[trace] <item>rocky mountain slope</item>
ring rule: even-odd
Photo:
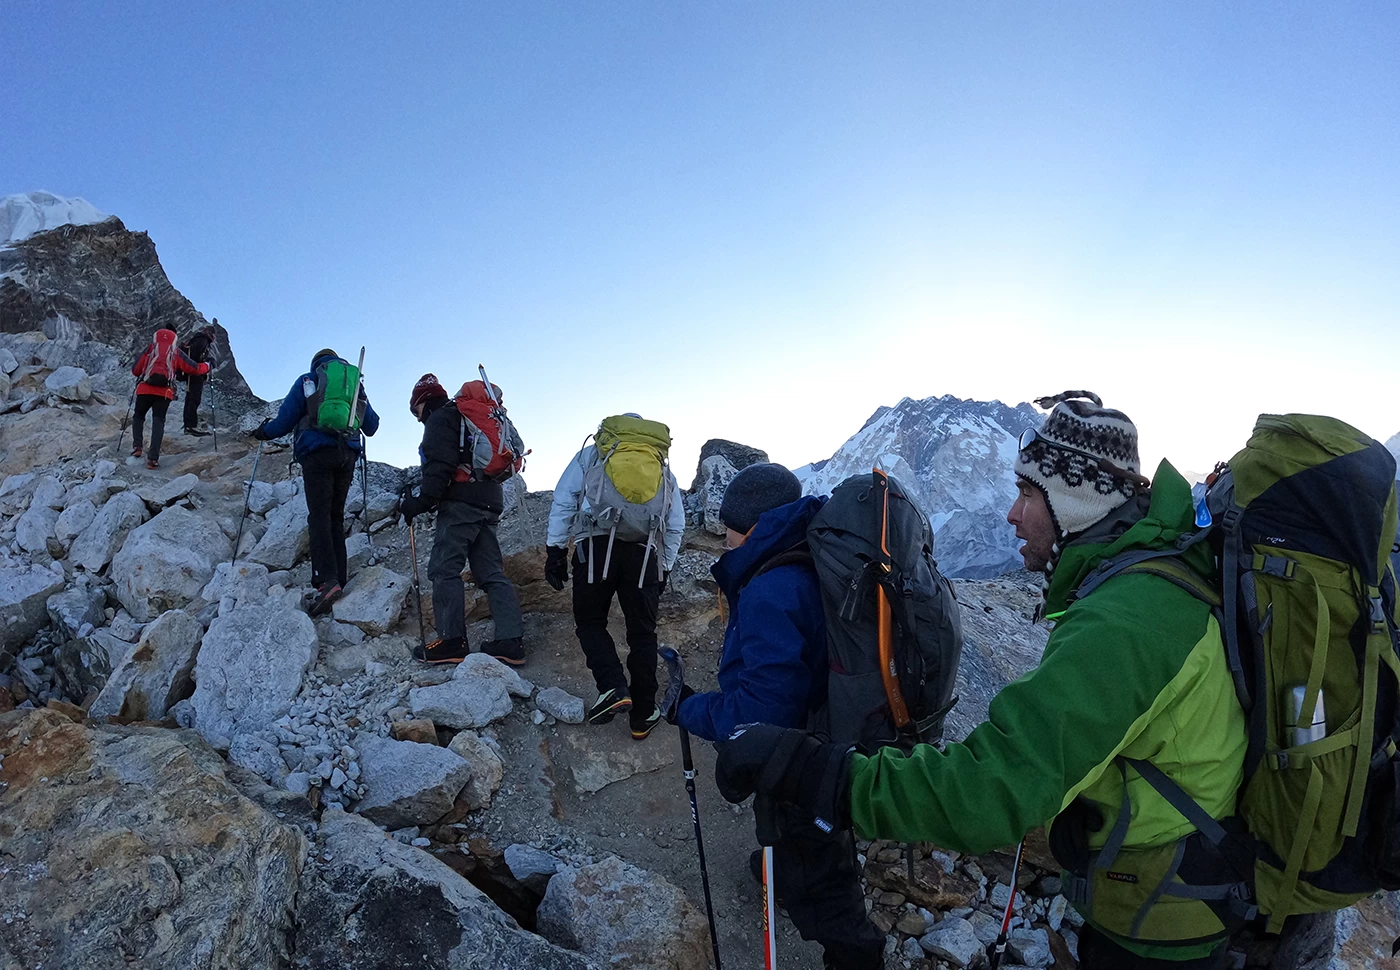
[[[455,669],[423,668],[409,656],[421,632],[432,630],[431,604],[414,597],[409,535],[396,514],[397,494],[414,472],[373,464],[347,511],[352,581],[330,615],[313,621],[302,609],[310,580],[305,501],[284,445],[266,445],[256,466],[250,440],[171,437],[157,472],[115,446],[131,380],[116,367],[82,372],[75,363],[113,359],[132,319],[122,293],[160,297],[164,313],[185,314],[156,262],[106,260],[103,239],[134,254],[150,241],[111,222],[43,231],[22,242],[26,270],[54,252],[41,293],[114,293],[115,311],[69,304],[83,329],[0,333],[0,462],[0,968],[40,966],[339,970],[346,967],[703,969],[710,962],[692,825],[673,732],[663,725],[644,743],[632,742],[624,723],[581,725],[592,682],[574,638],[569,596],[542,582],[544,523],[551,496],[513,483],[500,529],[507,570],[525,605],[529,664],[517,672],[479,653]],[[872,918],[888,932],[887,967],[914,970],[976,966],[1011,876],[1006,852],[968,859],[924,844],[907,849],[880,842],[859,845]],[[1028,576],[956,582],[967,639],[950,732],[959,738],[984,719],[992,695],[1038,660],[1047,632],[1029,622],[1037,594]],[[694,525],[661,606],[661,640],[680,649],[697,688],[712,687],[725,625],[708,570],[719,552],[709,526],[723,477],[762,454],[729,441],[708,445],[687,507]],[[697,744],[700,807],[725,967],[759,967],[757,892],[746,871],[754,824],[749,808],[725,805],[712,788],[713,750]],[[1077,927],[1042,841],[1033,841],[1011,953],[1023,966],[1073,968]],[[1349,910],[1319,963],[1366,967],[1399,924],[1388,900]],[[782,966],[818,968],[820,956],[780,920]],[[491,623],[484,597],[468,585],[472,642],[489,639]],[[250,427],[264,405],[252,400],[225,425]],[[430,515],[415,521],[420,558],[432,546]]]
[[[1039,424],[1039,415],[1028,403],[1012,408],[997,402],[970,401],[949,395],[918,400],[906,398],[893,407],[881,407],[831,458],[796,470],[808,494],[825,494],[847,477],[879,466],[899,480],[920,503],[935,530],[935,554],[945,574],[956,577],[987,578],[1021,568],[1014,531],[1004,519],[1016,493],[1012,465],[1021,431]]]

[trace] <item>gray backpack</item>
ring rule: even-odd
[[[579,554],[588,564],[588,582],[595,582],[594,558],[590,545],[577,541],[606,533],[608,539],[601,576],[607,579],[615,541],[647,544],[638,585],[644,585],[648,564],[663,544],[675,483],[666,458],[671,440],[664,424],[624,415],[605,419],[595,437],[595,459],[584,471],[582,497],[573,529]]]
[[[958,700],[952,696],[963,643],[959,610],[950,582],[940,574],[933,556],[933,534],[927,518],[896,480],[878,472],[846,478],[809,524],[806,541],[819,579],[827,632],[829,671],[827,704],[813,715],[812,728],[838,742],[858,744],[869,749],[890,745],[907,749],[918,743],[936,744],[942,740],[945,718]],[[881,602],[888,603],[889,667],[881,664]]]

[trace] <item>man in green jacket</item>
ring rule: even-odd
[[[1100,564],[1130,552],[1167,551],[1194,524],[1190,485],[1164,460],[1151,483],[1140,475],[1136,426],[1088,392],[1068,392],[1036,402],[1051,411],[1040,429],[1023,435],[1016,465],[1018,496],[1010,512],[1027,568],[1044,573],[1044,617],[1055,624],[1039,666],[1005,688],[991,703],[988,721],[944,750],[921,744],[908,753],[889,747],[867,756],[795,731],[757,725],[741,727],[721,748],[716,773],[721,793],[736,802],[757,790],[804,808],[839,827],[850,822],[862,837],[929,842],[967,854],[1012,846],[1037,826],[1048,825],[1051,847],[1065,871],[1066,895],[1087,920],[1079,943],[1082,968],[1224,967],[1228,934],[1245,919],[1253,859],[1237,845],[1232,815],[1243,772],[1246,732],[1216,621],[1207,605],[1166,577],[1143,571],[1117,575],[1082,600],[1075,595]],[[1208,838],[1158,788],[1173,791],[1173,783],[1210,815],[1195,814]],[[1196,545],[1177,563],[1209,578],[1214,568],[1210,553]]]

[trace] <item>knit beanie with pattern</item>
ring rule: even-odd
[[[1044,493],[1061,537],[1081,533],[1129,500],[1149,483],[1140,474],[1137,428],[1121,411],[1104,408],[1100,398],[1090,391],[1069,391],[1034,402],[1049,413],[1032,441],[1018,452],[1015,474],[1039,487]]]
[[[434,374],[429,373],[422,376],[414,386],[410,399],[410,409],[417,417],[417,409],[423,403],[435,400],[447,400],[448,394]]]

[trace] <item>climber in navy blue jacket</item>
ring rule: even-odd
[[[711,740],[725,739],[738,724],[760,723],[806,728],[809,715],[826,703],[829,653],[817,574],[806,545],[806,530],[826,499],[801,496],[800,482],[781,465],[759,464],[743,468],[727,488],[720,510],[729,549],[711,569],[729,603],[729,619],[718,673],[719,691],[689,694],[667,716],[694,735]],[[778,806],[773,851],[777,895],[803,938],[822,944],[825,966],[857,970],[876,970],[883,966],[884,935],[867,919],[850,829],[822,832],[809,816]],[[758,852],[750,858],[751,869],[758,869]]]
[[[319,373],[331,361],[341,360],[333,350],[323,349],[312,358],[311,370],[297,379],[282,402],[276,417],[262,423],[251,435],[264,441],[294,432],[294,458],[301,465],[307,507],[313,585],[317,588],[307,607],[312,617],[328,611],[348,581],[344,519],[346,502],[363,445],[359,433],[343,434],[316,428],[306,400],[315,390]],[[375,435],[380,422],[361,384],[357,401],[363,401],[361,428],[365,435]]]

